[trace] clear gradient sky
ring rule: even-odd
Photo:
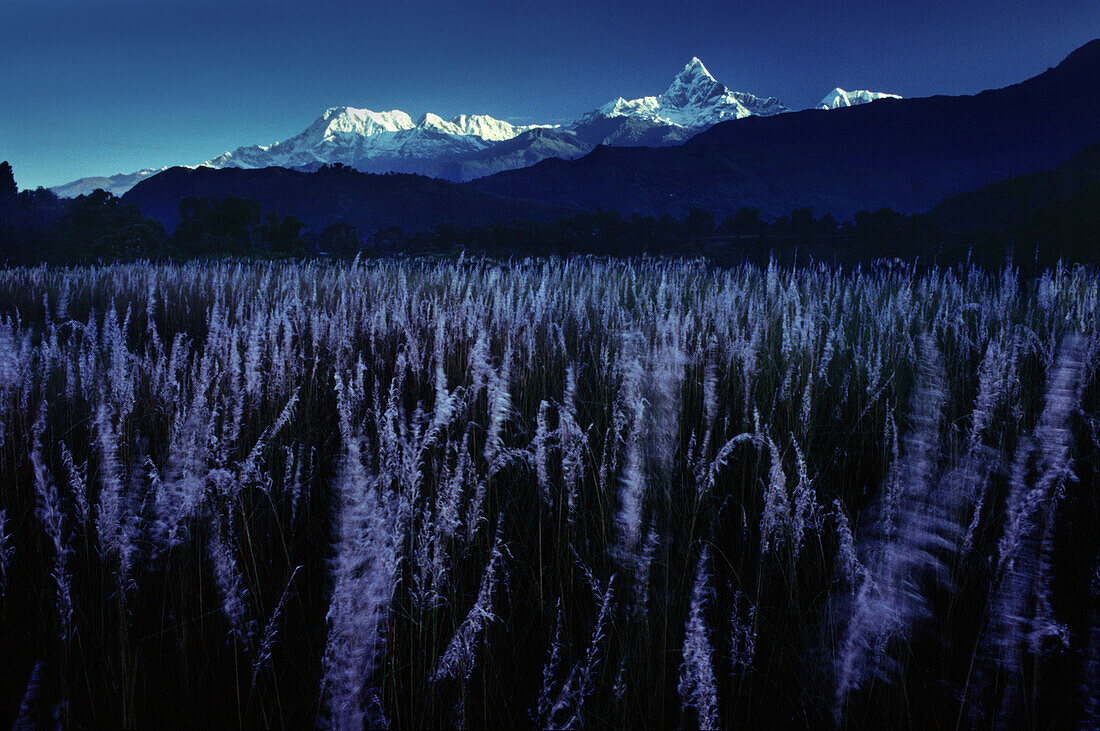
[[[401,109],[416,117],[428,110],[447,117],[460,113],[482,113],[509,120],[549,122],[573,118],[617,96],[632,97],[660,93],[691,56],[698,55],[718,79],[733,89],[778,97],[794,109],[811,106],[835,86],[892,92],[907,96],[972,93],[1013,83],[1041,72],[1100,33],[1100,0],[822,0],[666,1],[518,0],[446,2],[413,1],[288,3],[271,0],[0,0],[0,159],[10,159],[20,188],[62,184],[79,177],[201,161],[244,144],[268,143],[295,135],[329,106],[348,105],[378,110]]]

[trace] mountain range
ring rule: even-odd
[[[695,207],[728,214],[740,206],[758,207],[767,216],[783,215],[802,205],[848,220],[858,211],[888,207],[907,214],[927,210],[947,197],[1016,175],[1053,168],[1100,138],[1100,39],[1073,51],[1061,64],[1023,82],[970,96],[882,99],[875,102],[825,111],[814,109],[762,118],[754,116],[718,123],[679,146],[659,149],[600,147],[576,161],[547,160],[525,169],[504,172],[472,182],[473,187],[504,197],[536,201],[582,210],[611,209],[626,215],[682,215]]]
[[[346,106],[329,108],[304,131],[284,141],[268,145],[244,146],[202,162],[197,167],[254,169],[274,166],[307,171],[338,162],[364,172],[415,173],[460,183],[503,171],[524,168],[549,158],[572,160],[582,157],[601,145],[624,147],[661,147],[677,145],[718,123],[752,116],[767,117],[792,111],[778,99],[734,91],[716,80],[697,57],[690,60],[662,94],[632,99],[617,98],[565,125],[534,124],[516,125],[485,115],[460,115],[448,120],[429,112],[416,119],[401,110],[378,112]],[[107,177],[83,178],[52,189],[61,197],[74,197],[101,188],[119,196],[144,179],[161,172],[161,168]],[[834,89],[817,105],[822,108],[858,105],[895,95],[864,91],[850,92]]]
[[[574,126],[607,125],[606,129],[645,133],[651,122],[627,112],[637,107],[659,115],[668,100],[678,110],[706,106],[697,102],[719,99],[732,116],[676,145],[649,147],[600,145],[574,160],[550,159],[459,184],[417,176],[381,175],[326,169],[313,174],[276,168],[247,170],[173,168],[140,182],[122,198],[172,228],[178,220],[180,199],[187,196],[256,198],[266,211],[297,216],[315,231],[339,219],[351,222],[363,234],[396,225],[411,232],[440,225],[547,218],[571,212],[614,210],[625,216],[684,216],[697,207],[722,218],[745,206],[757,208],[766,217],[778,217],[805,206],[850,221],[856,212],[887,207],[903,213],[926,212],[949,197],[1019,175],[1057,168],[1086,147],[1100,141],[1100,43],[1098,39],[1071,53],[1061,64],[1023,82],[970,96],[885,99],[833,109],[757,115],[733,93],[707,91],[704,84],[674,84],[700,93],[670,94],[634,104],[616,102],[599,115]],[[488,160],[505,154],[521,158],[535,140],[552,147],[569,128],[532,128],[469,157]],[[738,119],[733,100],[751,111]],[[682,82],[697,66],[693,61],[679,78]],[[1044,188],[1041,178],[1025,192]],[[962,221],[957,210],[950,219]]]

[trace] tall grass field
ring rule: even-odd
[[[0,724],[19,727],[630,728],[1091,728],[1100,722],[1100,279],[1085,269],[1056,269],[1027,280],[1014,270],[784,267],[716,269],[697,262],[571,260],[475,261],[458,259],[337,265],[212,263],[0,270]]]

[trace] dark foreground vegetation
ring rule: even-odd
[[[1066,728],[1100,725],[1100,278],[1082,269],[1056,269],[1029,280],[1015,270],[872,268],[855,272],[824,266],[716,269],[693,263],[581,260],[501,264],[465,259],[450,262],[284,263],[9,268],[0,280],[0,722],[81,727],[162,726],[620,727]]]
[[[170,233],[159,221],[144,217],[138,207],[102,191],[74,199],[60,199],[45,189],[17,192],[9,167],[0,170],[0,226],[0,263],[9,265],[68,264],[232,258],[279,259],[350,259],[399,255],[456,257],[462,254],[497,257],[590,255],[623,258],[641,255],[675,258],[706,258],[720,265],[777,261],[789,265],[817,262],[847,265],[894,259],[925,266],[975,263],[994,271],[1010,259],[1029,277],[1059,262],[1100,264],[1100,146],[1092,146],[1056,170],[1010,179],[949,200],[927,213],[907,216],[886,208],[856,213],[852,221],[842,222],[804,207],[770,221],[756,208],[742,207],[723,217],[697,207],[681,217],[624,216],[613,211],[575,212],[467,226],[445,223],[407,231],[395,225],[362,232],[342,218],[313,231],[298,217],[265,210],[258,201],[249,198],[188,196],[177,202]],[[338,165],[309,174],[281,170],[288,175],[322,178],[325,185],[345,179],[388,179],[387,186],[419,176],[370,176]]]

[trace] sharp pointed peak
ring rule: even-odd
[[[704,78],[715,82],[715,79],[698,56],[693,56],[677,76],[677,79],[685,78],[695,79]]]
[[[674,78],[663,96],[669,99],[679,99],[681,103],[685,103],[686,99],[691,96],[703,95],[708,96],[725,91],[725,87],[721,85],[707,69],[698,57],[693,57]]]
[[[684,106],[701,103],[706,100],[716,98],[727,92],[727,88],[716,80],[697,57],[693,57],[691,61],[683,67],[660,98],[662,103],[668,103],[674,106]]]

